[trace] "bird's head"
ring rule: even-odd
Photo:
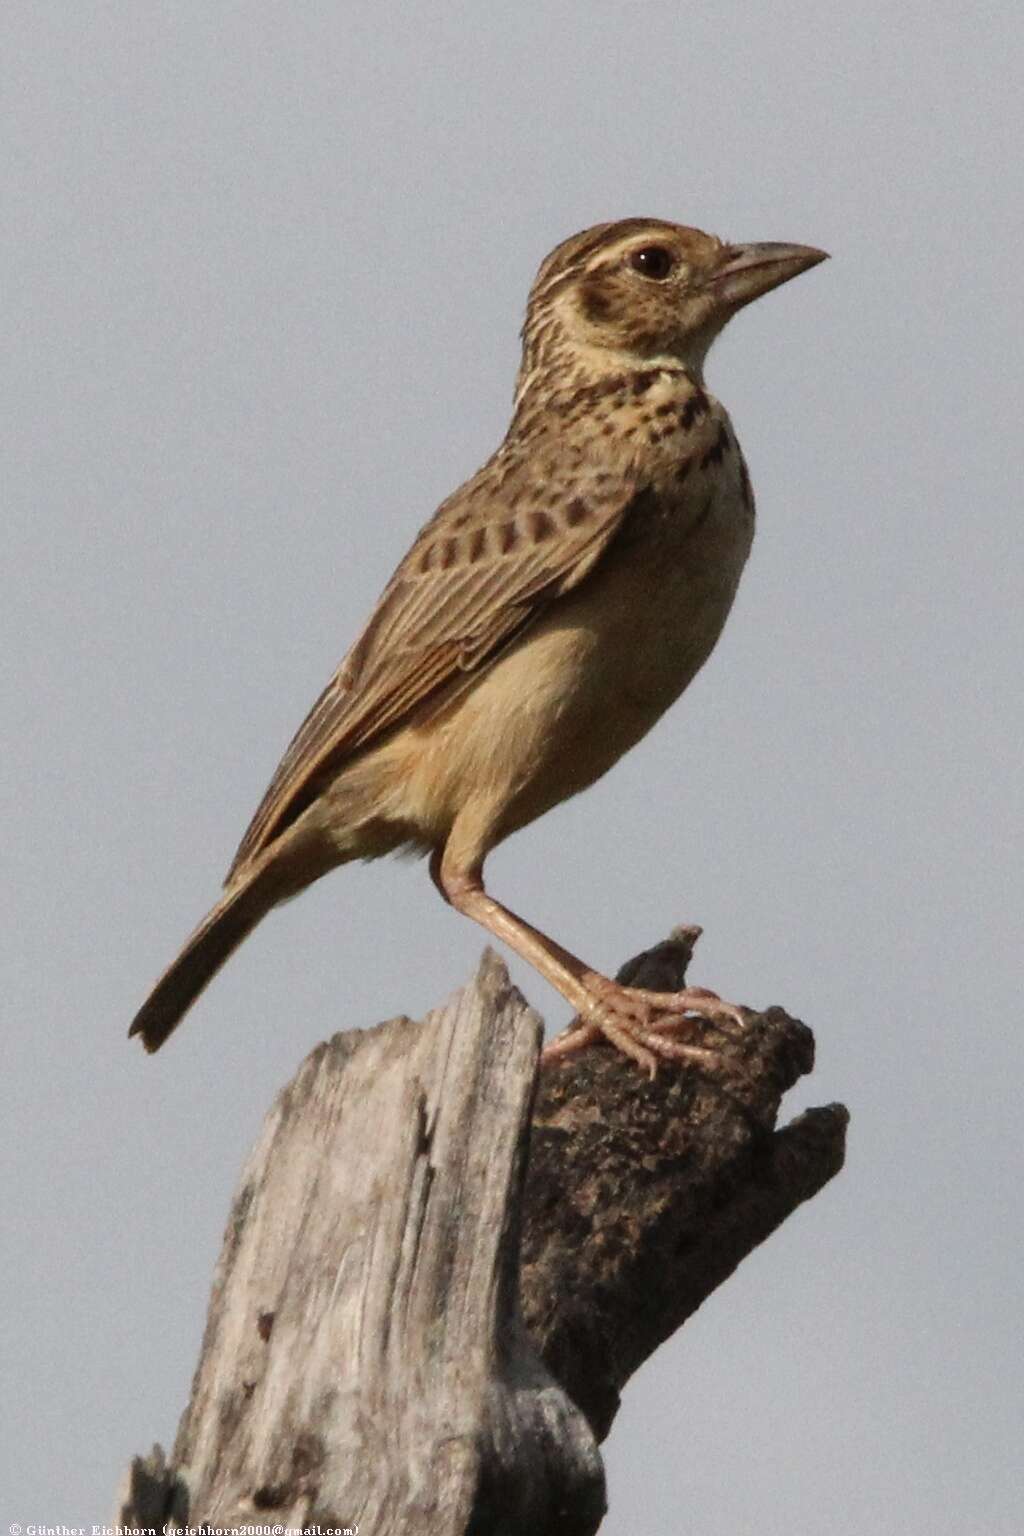
[[[649,367],[653,361],[675,361],[699,374],[712,341],[738,309],[827,258],[825,252],[811,247],[778,243],[728,244],[699,230],[659,220],[635,218],[591,227],[559,245],[543,262],[531,291],[523,333],[524,354],[522,378],[548,368]]]

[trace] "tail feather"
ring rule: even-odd
[[[129,1030],[129,1036],[140,1035],[148,1053],[158,1050],[227,959],[282,896],[280,884],[266,864],[229,888],[192,934],[177,957],[160,978],[137,1014]]]
[[[375,758],[364,763],[358,761],[332,782],[329,814],[317,800],[268,846],[232,878],[221,898],[194,931],[175,960],[157,982],[132,1023],[129,1035],[139,1035],[148,1053],[158,1050],[215,974],[273,906],[293,896],[338,865],[357,858],[377,857],[395,849],[409,836],[404,826],[385,812],[390,781]]]

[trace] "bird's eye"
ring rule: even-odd
[[[666,279],[674,267],[674,259],[669,250],[660,246],[648,246],[632,252],[629,263],[635,271],[648,278],[659,281]]]

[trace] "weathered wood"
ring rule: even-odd
[[[278,1099],[244,1171],[216,1273],[201,1357],[169,1469],[159,1454],[133,1462],[119,1523],[159,1523],[171,1513],[182,1523],[356,1526],[367,1532],[587,1533],[596,1529],[605,1503],[597,1440],[607,1433],[624,1380],[766,1234],[841,1167],[845,1110],[813,1110],[780,1133],[773,1130],[781,1095],[813,1062],[811,1033],[777,1009],[753,1018],[745,1031],[721,1038],[722,1068],[663,1072],[652,1082],[611,1050],[593,1048],[541,1074],[524,1201],[523,1187],[540,1021],[510,984],[501,962],[488,953],[474,982],[419,1026],[403,1019],[319,1045]],[[634,983],[668,989],[682,984],[694,934],[682,929],[621,973]]]
[[[540,1365],[515,1321],[519,1207],[541,1021],[512,990],[501,962],[489,955],[473,983],[419,1027],[404,1018],[369,1032],[338,1035],[314,1051],[276,1102],[242,1177],[217,1271],[201,1358],[173,1454],[180,1518],[225,1527],[263,1518],[288,1527],[355,1525],[372,1532],[463,1533],[485,1505],[494,1507],[493,1530],[550,1529],[566,1496],[593,1512],[603,1507],[601,1462],[585,1419]]]

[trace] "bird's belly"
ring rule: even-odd
[[[592,710],[606,723],[614,723],[615,713],[645,721],[645,730],[674,702],[709,656],[724,626],[750,546],[753,528],[748,514],[728,484],[717,483],[679,513],[665,515],[612,555],[590,585],[571,598],[580,627],[592,633],[595,664],[590,674],[588,696]]]
[[[711,652],[725,622],[750,544],[750,524],[733,517],[731,507],[709,506],[689,530],[670,527],[613,553],[576,591],[561,598],[453,704],[446,717],[403,732],[395,744],[402,762],[403,800],[427,842],[442,841],[458,818],[487,847],[597,780],[644,735],[685,688]]]

